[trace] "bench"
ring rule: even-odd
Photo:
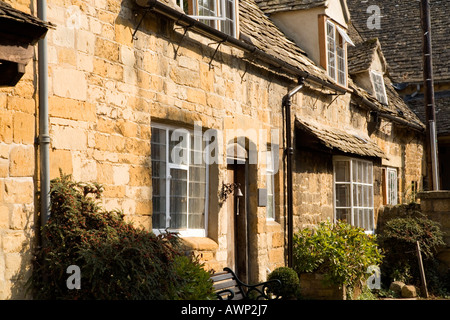
[[[219,300],[246,300],[250,299],[254,300],[267,299],[280,299],[279,295],[274,296],[270,293],[266,291],[274,286],[281,286],[281,281],[276,279],[252,285],[246,284],[239,280],[235,273],[231,269],[226,267],[222,272],[215,273],[211,277],[214,289]]]

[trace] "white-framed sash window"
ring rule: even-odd
[[[274,187],[275,181],[275,175],[276,173],[274,167],[274,153],[270,150],[266,152],[267,165],[266,166],[266,183],[267,197],[266,212],[266,216],[267,220],[275,220],[275,185]]]
[[[383,77],[381,73],[371,70],[370,75],[375,95],[378,101],[383,104],[388,105],[388,101],[387,98],[385,85]]]
[[[354,45],[350,38],[344,30],[332,21],[328,19],[325,26],[326,36],[326,58],[327,64],[326,64],[328,75],[333,79],[339,84],[345,87],[347,86],[347,43]]]
[[[157,124],[152,124],[151,137],[152,181],[152,201],[153,207],[152,220],[153,232],[159,233],[166,230],[177,232],[182,236],[197,236],[202,237],[206,236],[208,189],[208,168],[204,158],[204,141],[194,144],[195,137],[192,131],[176,127]],[[201,146],[198,150],[193,147],[197,145]]]
[[[177,4],[191,17],[200,21],[208,25],[233,37],[237,38],[238,18],[238,0],[177,0]]]
[[[334,157],[333,161],[334,175],[334,198],[335,220],[339,220],[344,221],[352,225],[365,229],[367,233],[373,233],[375,228],[374,223],[373,186],[373,164],[369,161],[345,157]]]
[[[399,204],[398,203],[398,183],[397,168],[388,167],[385,169],[386,197],[386,204],[395,205]]]

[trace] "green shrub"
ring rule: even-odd
[[[208,299],[212,300],[217,298],[214,291],[210,277],[210,273],[203,269],[203,264],[200,263],[196,257],[192,256],[191,257],[185,256],[177,256],[175,259],[175,269],[179,280],[181,284],[177,290],[177,299],[186,300],[204,300]]]
[[[100,185],[72,182],[70,176],[61,175],[61,177],[51,181],[51,216],[48,222],[42,229],[42,247],[37,250],[33,271],[29,284],[34,297],[38,299],[181,299],[191,294],[184,291],[195,291],[195,286],[203,287],[212,286],[209,282],[203,282],[205,277],[201,270],[201,265],[180,257],[183,253],[179,248],[177,235],[167,233],[157,236],[150,232],[135,228],[132,224],[125,222],[123,214],[118,211],[104,211],[96,201],[101,198],[102,189]],[[68,265],[77,265],[81,272],[81,289],[67,289],[66,281],[69,276],[66,272]],[[181,262],[190,272],[182,272],[178,269]],[[197,298],[208,298],[208,295],[196,294]],[[206,292],[205,288],[200,292]]]
[[[357,285],[360,280],[368,278],[367,269],[370,265],[378,265],[382,259],[381,251],[378,249],[375,236],[366,234],[363,229],[355,227],[343,222],[334,223],[327,221],[319,224],[316,229],[303,229],[294,235],[294,246],[293,250],[294,258],[294,268],[298,274],[313,272],[323,273],[328,284],[348,287],[348,293]]]
[[[300,283],[298,275],[293,269],[286,267],[279,267],[270,273],[267,280],[272,280],[277,279],[281,281],[281,286],[270,286],[270,291],[277,295],[281,296],[283,300],[284,299],[289,299],[298,298],[300,295]]]
[[[430,219],[419,212],[414,212],[414,214],[409,216],[391,219],[387,221],[378,237],[378,241],[385,254],[385,258],[381,268],[384,283],[389,283],[393,281],[402,281],[406,283],[420,284],[420,277],[416,248],[416,242],[419,241],[429,289],[439,290],[439,276],[437,270],[437,263],[434,258],[437,248],[445,244],[443,240],[443,234],[438,223]]]

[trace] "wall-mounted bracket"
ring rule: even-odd
[[[181,39],[178,44],[177,48],[174,51],[174,58],[175,60],[178,54],[179,48],[180,50],[181,45],[187,34],[187,33],[192,26],[193,25],[189,25],[181,28],[185,29],[184,30],[184,32]]]
[[[209,70],[211,70],[213,68],[212,63],[222,43],[226,42],[228,39],[228,35],[226,38],[219,42],[216,42],[208,44],[208,46],[213,44],[217,44],[217,46],[210,60],[209,65]]]
[[[132,35],[132,39],[135,40],[137,40],[136,34],[139,29],[139,28],[148,12],[151,10],[148,9],[146,10],[145,10],[143,14],[134,31]]]

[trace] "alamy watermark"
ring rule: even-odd
[[[366,13],[370,14],[369,18],[367,20],[367,27],[369,30],[380,29],[381,29],[381,10],[379,6],[377,5],[371,5],[367,8]]]
[[[75,265],[71,265],[66,269],[66,273],[71,274],[68,278],[67,277],[66,284],[67,288],[71,290],[76,289],[81,289],[81,271],[79,266]]]
[[[171,150],[169,155],[171,163],[180,165],[199,164],[205,163],[209,165],[214,164],[222,164],[224,161],[224,154],[223,141],[232,142],[239,144],[243,147],[247,146],[246,150],[249,164],[267,164],[269,160],[271,163],[271,171],[277,174],[279,167],[279,129],[255,129],[251,128],[245,129],[227,129],[223,131],[215,129],[209,129],[203,132],[201,122],[197,121],[194,125],[193,137],[187,129],[179,128],[173,130],[169,138],[172,143],[176,143]],[[195,151],[192,159],[188,158],[192,155],[190,151]],[[205,147],[203,148],[203,142],[205,142]]]
[[[371,274],[367,280],[366,283],[369,289],[381,289],[381,272],[379,267],[375,265],[370,265],[372,266],[369,266],[366,272],[366,273]]]

